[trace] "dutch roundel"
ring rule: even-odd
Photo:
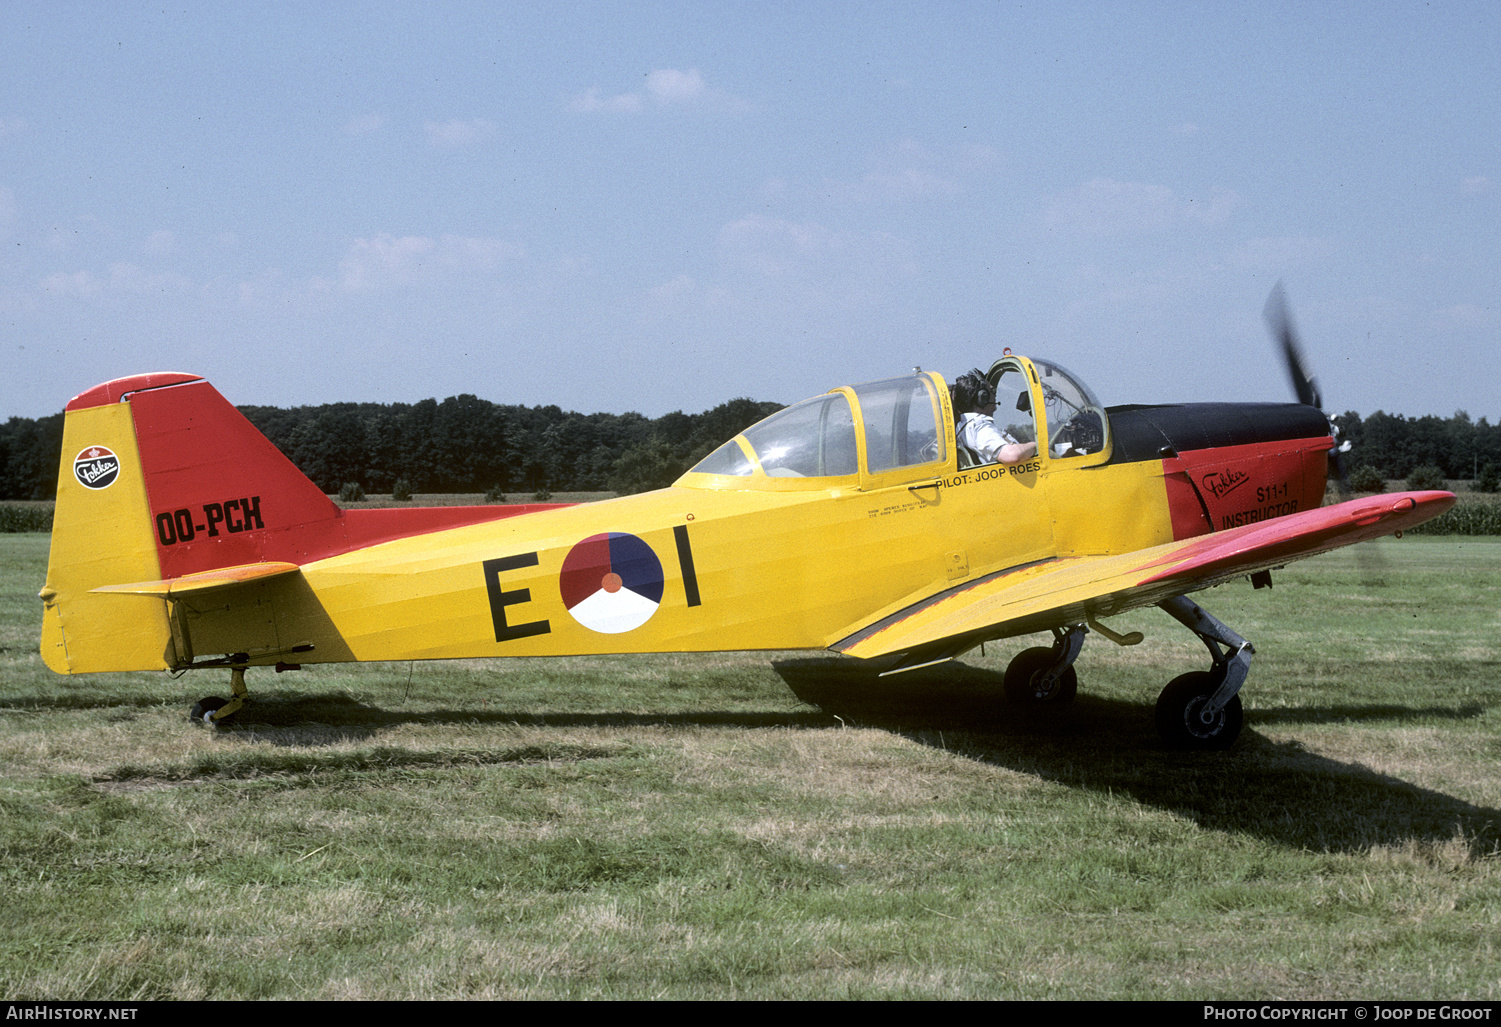
[[[648,621],[660,605],[664,589],[663,568],[655,553],[645,541],[630,534],[612,532],[587,537],[572,548],[563,562],[560,578],[561,595],[566,608],[581,625],[596,632],[614,634],[633,630]]]

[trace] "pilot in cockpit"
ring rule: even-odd
[[[993,417],[996,407],[994,388],[977,368],[956,378],[952,387],[953,407],[959,414],[956,432],[958,443],[973,452],[981,463],[997,462],[1013,466],[1038,454],[1037,442],[1023,443],[995,426]]]

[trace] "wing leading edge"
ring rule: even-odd
[[[890,616],[830,647],[847,655],[867,659],[908,653],[907,664],[956,655],[985,640],[1028,634],[1138,608],[1307,557],[1416,526],[1446,511],[1456,499],[1446,491],[1400,493],[1359,499],[1129,553],[1055,561],[1004,572],[947,591]]]

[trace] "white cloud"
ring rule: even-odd
[[[650,289],[649,293],[652,298],[659,301],[672,301],[693,293],[696,288],[696,282],[692,277],[685,275],[680,275],[673,279]]]
[[[1469,329],[1493,328],[1501,323],[1501,315],[1491,308],[1473,304],[1459,304],[1436,312],[1441,325]]]
[[[744,111],[750,105],[721,91],[709,87],[699,70],[656,69],[645,75],[645,89],[605,96],[594,86],[569,101],[569,109],[578,112],[598,112],[627,114],[639,112],[649,103],[660,108],[697,106],[724,111]]]
[[[731,277],[745,282],[759,281],[794,294],[817,294],[834,303],[873,302],[878,294],[886,293],[891,284],[916,272],[915,265],[899,240],[885,232],[839,233],[817,223],[800,223],[758,215],[749,215],[722,227],[718,239],[720,254]]]
[[[475,237],[444,235],[440,241],[438,255],[442,266],[456,270],[490,272],[525,255],[523,248],[516,244],[492,237]]]
[[[28,123],[24,119],[18,118],[8,118],[0,117],[0,138],[8,135],[20,133],[28,127]]]
[[[827,180],[824,188],[830,197],[860,203],[876,203],[954,195],[960,192],[961,188],[957,180],[925,169],[911,167],[898,170],[867,173],[860,181],[852,183]]]
[[[69,273],[57,273],[44,277],[40,283],[42,291],[55,297],[94,299],[102,296],[137,295],[177,292],[192,288],[192,283],[185,277],[174,272],[149,272],[132,263],[119,262],[108,265],[108,276],[101,278],[84,269]]]
[[[760,195],[769,200],[783,199],[789,192],[789,182],[781,176],[775,176],[765,180],[759,190]]]
[[[650,72],[647,76],[647,90],[658,102],[666,104],[691,102],[700,98],[705,94],[705,84],[698,69],[691,69],[686,72],[669,69],[661,69]]]
[[[375,132],[384,127],[385,120],[383,116],[371,113],[355,117],[346,122],[343,129],[346,134],[355,135],[362,135]]]
[[[1490,192],[1494,187],[1494,183],[1486,176],[1478,175],[1466,177],[1461,183],[1461,192],[1465,195],[1478,195]]]
[[[1215,226],[1225,223],[1231,210],[1239,201],[1239,196],[1230,190],[1214,189],[1207,200],[1179,197],[1166,186],[1116,181],[1108,178],[1096,178],[1079,187],[1056,196],[1041,215],[1045,227],[1099,235],[1154,232],[1184,224]]]
[[[175,248],[176,242],[174,233],[168,230],[156,230],[146,239],[141,248],[143,253],[152,256],[162,256],[168,254]]]
[[[16,211],[15,197],[13,191],[4,186],[0,186],[0,223],[10,221],[15,217]]]
[[[802,224],[760,215],[749,215],[723,227],[718,235],[721,247],[744,263],[767,275],[776,276],[785,274],[806,263],[842,250],[846,244],[841,238],[822,225],[807,223]]]
[[[52,295],[62,297],[76,297],[87,298],[98,294],[101,290],[99,282],[86,271],[80,270],[70,273],[56,273],[43,278],[40,284],[43,291]]]
[[[370,239],[358,239],[352,244],[348,253],[340,263],[341,283],[345,289],[352,291],[367,291],[382,286],[411,284],[422,271],[423,264],[435,246],[433,240],[425,237],[408,237],[396,238],[383,234]]]
[[[430,121],[425,123],[424,129],[430,144],[435,146],[453,148],[469,145],[494,135],[497,130],[496,124],[486,119],[477,118],[466,121],[454,119],[442,123]]]
[[[109,265],[108,289],[113,292],[139,294],[173,292],[191,288],[192,284],[187,278],[174,272],[149,272],[132,263],[118,262]]]
[[[1233,249],[1226,257],[1228,264],[1240,269],[1271,274],[1281,274],[1298,267],[1308,266],[1327,259],[1336,247],[1329,239],[1319,237],[1283,236],[1279,237],[1260,237],[1247,240]]]
[[[996,152],[986,147],[965,147],[956,155],[935,155],[913,140],[900,141],[880,162],[881,167],[866,174],[857,181],[824,180],[822,192],[830,198],[864,204],[901,202],[954,196],[964,192],[966,180],[993,167],[997,160]]]
[[[355,240],[339,265],[339,286],[349,292],[369,292],[379,289],[410,286],[443,278],[488,276],[524,255],[520,247],[500,239],[446,235],[437,240],[427,237],[409,236],[397,238],[386,233],[371,238]],[[326,287],[326,283],[318,282],[315,287]]]
[[[627,93],[603,98],[597,88],[591,88],[570,101],[569,108],[577,112],[590,112],[601,111],[615,113],[630,113],[640,109],[642,102],[641,95],[634,93]]]

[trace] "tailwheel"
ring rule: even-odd
[[[1060,654],[1056,648],[1036,647],[1021,651],[1009,664],[1003,679],[1004,694],[1008,703],[1019,705],[1062,705],[1071,702],[1077,694],[1077,675],[1071,663],[1058,669]]]
[[[248,699],[248,693],[245,683],[245,666],[236,666],[231,668],[231,699],[227,700],[219,697],[209,697],[199,700],[192,709],[190,716],[193,721],[213,726],[221,725],[240,710]]]
[[[205,719],[207,715],[213,714],[228,704],[228,700],[215,696],[203,698],[196,702],[191,709],[189,719],[195,723],[201,724],[214,722]]]
[[[1156,704],[1155,719],[1158,733],[1166,743],[1175,747],[1199,750],[1224,750],[1232,746],[1243,727],[1243,708],[1238,694],[1233,696],[1215,713],[1207,713],[1211,698],[1223,683],[1223,671],[1202,671],[1184,674],[1170,682],[1163,690]]]

